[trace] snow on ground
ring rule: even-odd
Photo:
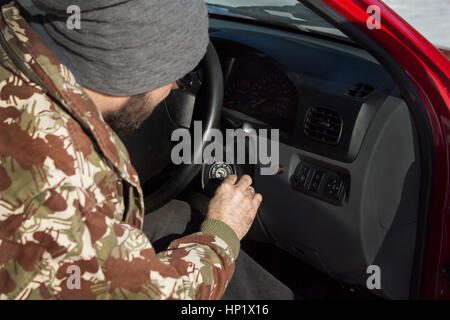
[[[436,46],[439,47],[450,48],[450,0],[383,0],[388,5],[425,37]]]
[[[389,6],[433,44],[439,47],[450,48],[450,0],[383,0]],[[239,6],[256,6],[277,5],[281,6],[288,5],[293,5],[297,3],[297,0],[207,0],[208,3],[215,3],[234,7]]]

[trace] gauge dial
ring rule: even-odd
[[[229,84],[225,92],[224,107],[236,110],[255,117],[278,128],[283,129],[287,122],[292,122],[296,107],[296,96],[295,89],[286,77],[282,74],[274,73],[269,73],[257,78],[253,80],[236,79]]]
[[[225,100],[224,105],[232,108],[234,107],[248,105],[253,96],[257,96],[257,92],[253,90],[251,81],[238,79],[234,81],[226,88],[225,94]]]
[[[261,108],[261,111],[267,114],[278,116],[285,119],[288,115],[290,103],[293,97],[291,85],[285,81],[280,76],[274,75],[269,75],[262,78],[256,82],[255,87],[257,91],[262,93],[262,98],[256,101],[252,101],[251,108]]]

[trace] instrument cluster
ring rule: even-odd
[[[295,87],[284,73],[272,65],[264,61],[253,60],[242,58],[237,61],[234,66],[229,79],[226,84],[224,100],[224,107],[238,111],[253,117],[268,124],[273,128],[285,131],[290,131],[295,120],[295,116],[297,107],[297,95]]]

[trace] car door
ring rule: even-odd
[[[397,14],[381,1],[375,0],[301,0],[299,1],[329,21],[376,57],[402,86],[403,93],[418,125],[422,151],[425,159],[425,177],[422,181],[421,208],[423,215],[421,220],[416,252],[416,265],[413,278],[414,298],[435,299],[450,299],[450,216],[450,105],[450,62],[446,56]]]

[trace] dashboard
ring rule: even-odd
[[[254,128],[280,129],[279,158],[281,171],[272,177],[254,173],[255,189],[265,197],[256,219],[270,240],[295,256],[340,281],[365,286],[367,266],[375,264],[390,272],[383,274],[381,295],[396,298],[408,298],[414,256],[421,172],[418,140],[415,126],[408,108],[391,76],[373,57],[364,50],[355,46],[312,36],[243,23],[212,18],[210,22],[210,36],[220,57],[225,80],[223,119],[236,128],[250,122]]]
[[[356,49],[357,55],[347,45],[333,44],[313,39],[308,39],[300,42],[298,38],[281,38],[268,33],[253,33],[240,30],[235,33],[231,30],[214,32],[214,27],[211,34],[214,44],[219,54],[225,75],[224,110],[230,117],[237,114],[245,115],[245,120],[260,128],[280,129],[280,141],[292,146],[297,147],[341,161],[352,162],[358,153],[365,134],[381,99],[392,92],[395,85],[388,73],[382,69],[373,57],[362,54],[360,49]]]

